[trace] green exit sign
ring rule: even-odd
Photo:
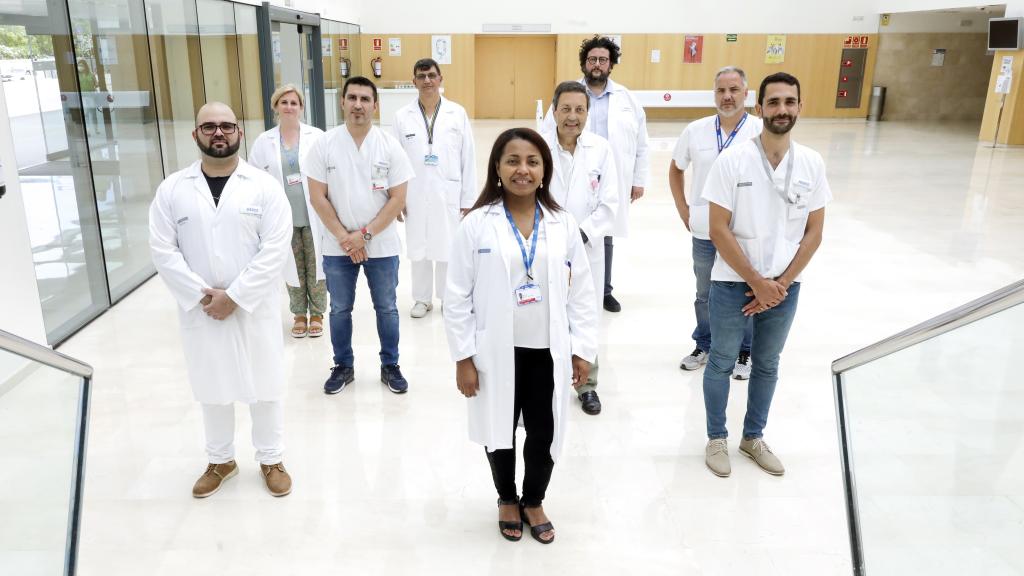
[[[737,34],[727,34],[726,37],[726,41],[729,42],[736,42],[737,40]]]

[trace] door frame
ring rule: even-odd
[[[312,45],[308,47],[309,56],[312,63],[310,92],[312,97],[306,104],[310,113],[313,125],[323,130],[327,129],[323,97],[324,91],[320,15],[272,5],[266,1],[257,8],[257,23],[265,128],[269,130],[275,126],[273,110],[271,106],[271,98],[275,89],[273,69],[272,22],[288,23],[311,28],[309,41]]]

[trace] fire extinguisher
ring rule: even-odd
[[[340,73],[343,78],[348,78],[350,74],[351,68],[351,63],[350,59],[346,58],[341,58],[339,63]]]
[[[373,76],[378,79],[382,77],[382,60],[379,56],[375,58],[371,59],[370,63],[372,68]]]

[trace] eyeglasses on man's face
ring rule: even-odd
[[[199,124],[198,128],[201,133],[208,136],[214,135],[218,129],[224,134],[227,135],[233,134],[238,130],[238,125],[234,123],[222,122],[224,123],[214,123],[211,122],[207,123]]]
[[[611,58],[602,56],[601,57],[595,56],[591,56],[586,59],[587,63],[592,65],[597,64],[608,64]]]
[[[415,80],[419,81],[423,81],[428,79],[432,81],[436,81],[440,78],[439,74],[432,72],[428,73],[418,73],[414,75]]]

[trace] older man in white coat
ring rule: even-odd
[[[553,176],[551,180],[551,193],[557,203],[572,214],[578,223],[588,258],[596,296],[602,291],[604,265],[604,237],[613,231],[618,206],[617,175],[613,153],[607,140],[596,134],[584,131],[588,116],[589,100],[585,88],[577,82],[568,81],[557,85],[552,101],[556,128],[542,134],[550,149],[553,161]],[[596,359],[585,384],[576,389],[583,412],[592,415],[600,414],[602,406],[596,390],[598,366]],[[601,301],[594,297],[596,317],[600,316]]]
[[[628,89],[610,79],[611,70],[619,63],[621,52],[614,40],[604,36],[595,36],[584,41],[579,52],[580,66],[584,76],[578,81],[585,86],[590,99],[589,118],[585,129],[608,140],[614,153],[618,177],[619,202],[613,231],[604,237],[605,249],[603,303],[604,310],[619,313],[621,305],[612,293],[613,237],[628,238],[630,204],[643,196],[649,173],[648,140],[645,111]],[[554,121],[550,112],[545,119],[544,130],[554,129]]]
[[[265,485],[273,496],[284,496],[291,491],[291,480],[282,463],[284,418],[282,402],[284,394],[283,340],[280,328],[279,282],[289,251],[292,228],[291,209],[280,185],[273,177],[237,158],[242,131],[232,110],[225,104],[211,101],[199,110],[193,135],[203,159],[168,177],[159,187],[150,209],[150,244],[156,268],[177,302],[186,362],[194,396],[202,405],[209,465],[193,487],[193,497],[202,498],[211,495],[239,470],[234,460],[234,401],[249,404],[253,422],[252,437]]]
[[[443,80],[437,61],[429,58],[416,61],[413,71],[413,81],[419,93],[417,99],[398,110],[393,123],[394,134],[407,154],[416,177],[409,182],[405,208],[407,250],[412,267],[411,281],[414,304],[410,314],[414,318],[422,318],[433,309],[433,297],[443,298],[448,257],[451,241],[463,213],[472,207],[479,193],[476,186],[475,149],[471,126],[467,113],[461,105],[442,97],[440,90]]]

